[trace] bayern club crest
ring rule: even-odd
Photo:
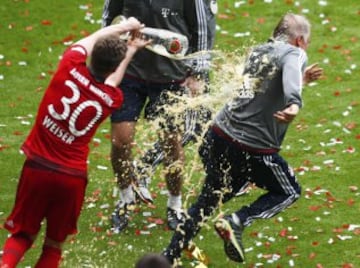
[[[182,46],[180,40],[176,39],[174,39],[169,42],[169,45],[167,49],[169,53],[175,54],[179,53],[182,49]]]

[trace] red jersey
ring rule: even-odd
[[[82,176],[86,177],[87,173],[87,160],[89,152],[89,144],[97,129],[101,122],[115,109],[121,106],[123,99],[122,92],[117,88],[106,85],[98,81],[90,73],[86,65],[87,54],[85,50],[82,46],[71,46],[64,54],[57,71],[51,81],[44,95],[39,107],[35,123],[22,148],[27,157],[48,167],[73,175]]]

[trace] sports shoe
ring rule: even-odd
[[[167,207],[167,224],[170,230],[176,230],[176,229],[178,225],[182,220],[183,218],[183,214],[181,210],[177,210]]]
[[[129,212],[134,210],[135,208],[135,204],[133,203],[125,204],[127,203],[119,203],[116,207],[114,211],[111,216],[112,227],[112,231],[115,233],[119,233],[125,229],[128,225],[129,221]]]
[[[220,237],[224,242],[224,249],[227,256],[233,261],[242,263],[245,259],[243,246],[241,236],[242,238],[243,227],[242,225],[238,225],[233,221],[232,216],[229,215],[219,219],[215,222],[215,229]]]
[[[136,183],[132,183],[132,187],[135,193],[136,197],[136,199],[141,201],[145,203],[146,204],[153,203],[154,201],[148,188],[148,186],[147,179],[141,179]]]
[[[146,167],[148,166],[143,165],[139,165],[135,160],[133,163],[134,166],[136,179],[135,180],[132,184],[132,187],[135,193],[137,201],[139,200],[145,203],[146,204],[152,203],[154,202],[148,187],[151,181],[151,179],[149,173],[149,168]]]

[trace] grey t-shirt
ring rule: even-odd
[[[251,77],[250,82],[253,90],[249,90],[249,83],[245,83],[239,87],[237,94],[221,109],[214,119],[217,126],[225,133],[233,139],[250,147],[257,149],[280,149],[283,140],[289,124],[280,123],[272,116],[276,112],[284,109],[291,104],[298,104],[300,108],[302,104],[301,94],[302,90],[303,73],[306,67],[307,57],[305,51],[300,48],[291,45],[285,42],[271,40],[267,43],[257,46],[250,52],[245,65],[244,75]]]

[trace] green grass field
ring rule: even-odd
[[[247,1],[224,0],[219,2],[218,25],[216,49],[223,51],[234,51],[239,55],[251,44],[266,41],[281,15],[288,11],[304,13],[312,23],[312,41],[308,51],[309,63],[318,62],[325,71],[324,78],[306,87],[303,93],[305,106],[290,129],[283,146],[282,154],[294,168],[303,189],[302,198],[286,211],[269,220],[259,220],[245,230],[243,238],[247,259],[245,264],[237,265],[226,258],[221,240],[215,234],[211,221],[202,229],[195,242],[210,258],[209,268],[236,267],[360,267],[360,193],[359,186],[360,114],[359,110],[360,96],[360,35],[359,31],[360,3],[354,0],[332,1],[293,0]],[[38,104],[57,64],[59,57],[69,43],[99,28],[103,1],[76,1],[4,0],[0,8],[0,200],[0,224],[4,222],[13,205],[17,182],[24,158],[19,149],[34,121]],[[91,146],[92,150],[89,167],[89,182],[85,204],[79,223],[79,234],[67,243],[64,250],[62,267],[133,267],[136,259],[148,252],[161,252],[168,243],[172,234],[161,221],[165,221],[166,195],[160,167],[152,183],[152,191],[156,195],[154,207],[140,206],[126,232],[118,235],[110,234],[108,217],[111,213],[114,205],[114,182],[109,160],[109,121],[100,127]],[[184,195],[187,206],[199,189],[203,173],[196,151],[196,145],[190,145],[187,149],[187,168]],[[139,126],[136,152],[141,153],[155,137],[142,122]],[[254,190],[248,194],[233,200],[221,208],[221,212],[234,210],[256,198],[262,191]],[[42,239],[41,235],[18,267],[32,267],[41,249]],[[4,242],[8,234],[0,225],[0,245]],[[184,256],[185,267],[194,267],[193,263]],[[226,63],[234,59],[228,57]]]

